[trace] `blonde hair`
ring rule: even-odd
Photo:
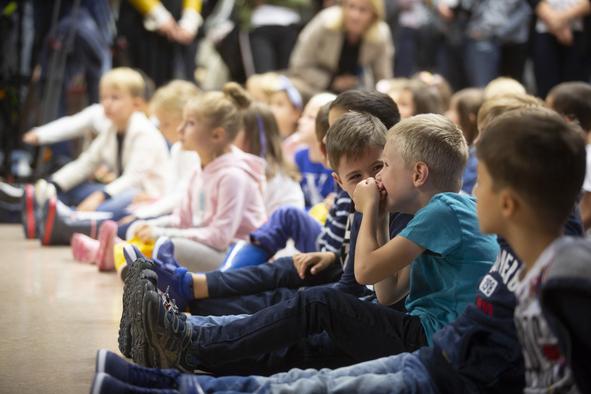
[[[520,83],[516,80],[511,78],[505,77],[498,77],[487,84],[484,90],[484,95],[485,99],[512,94],[513,95],[523,95],[527,94],[525,87]]]
[[[178,117],[182,117],[182,111],[187,102],[191,99],[197,96],[200,92],[199,88],[194,84],[190,82],[181,80],[174,80],[156,90],[150,102],[150,112],[154,113],[156,111],[164,111]]]
[[[388,141],[395,141],[402,158],[408,167],[418,162],[424,162],[429,167],[429,178],[437,190],[443,192],[447,191],[456,192],[460,190],[464,168],[468,157],[468,147],[462,131],[452,122],[444,116],[436,114],[421,114],[402,120],[388,131]]]
[[[252,101],[247,92],[238,84],[233,81],[224,85],[223,91],[208,92],[197,98],[190,100],[186,106],[187,111],[206,119],[209,123],[209,127],[213,128],[220,127],[224,129],[230,142],[234,139],[242,127],[243,123],[243,110],[249,107]]]
[[[486,99],[478,111],[477,122],[478,131],[479,130],[481,134],[495,118],[502,114],[516,109],[527,108],[534,108],[543,107],[544,105],[543,101],[533,96],[525,94],[514,94],[512,95],[507,95],[494,97],[490,99]]]
[[[100,86],[108,86],[114,89],[127,91],[132,97],[144,98],[145,92],[145,81],[140,73],[128,67],[118,67],[120,68],[115,68],[107,72],[101,77]]]

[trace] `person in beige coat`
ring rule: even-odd
[[[384,8],[382,0],[343,0],[342,5],[327,8],[319,13],[302,31],[290,59],[288,75],[299,90],[305,95],[310,95],[327,90],[339,93],[349,89],[361,87],[372,88],[378,80],[392,77],[392,69],[394,49],[389,28],[383,20]]]

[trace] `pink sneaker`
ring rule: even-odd
[[[85,263],[94,264],[97,262],[97,256],[99,249],[99,241],[92,238],[84,234],[79,233],[75,233],[72,237],[71,241],[71,245],[73,257],[76,261]]]
[[[100,226],[98,238],[100,244],[97,255],[97,266],[100,271],[110,271],[114,270],[114,254],[113,247],[117,237],[116,235],[118,227],[116,222],[109,220],[107,220]]]

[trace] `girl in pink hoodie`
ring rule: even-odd
[[[209,92],[189,102],[183,110],[183,122],[180,127],[180,139],[183,149],[197,152],[201,160],[201,168],[195,168],[186,194],[179,208],[171,215],[134,224],[128,231],[128,239],[134,235],[144,241],[150,241],[162,236],[169,237],[174,245],[176,259],[192,271],[202,272],[217,269],[223,261],[226,250],[232,241],[248,239],[249,233],[263,224],[266,218],[263,196],[265,180],[265,160],[242,151],[232,145],[234,139],[242,127],[242,111],[250,105],[250,100],[245,91],[236,83],[227,83],[222,92]]]

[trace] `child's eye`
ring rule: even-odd
[[[360,177],[360,176],[358,173],[357,175],[353,175],[349,177],[349,181],[353,181],[359,179]]]

